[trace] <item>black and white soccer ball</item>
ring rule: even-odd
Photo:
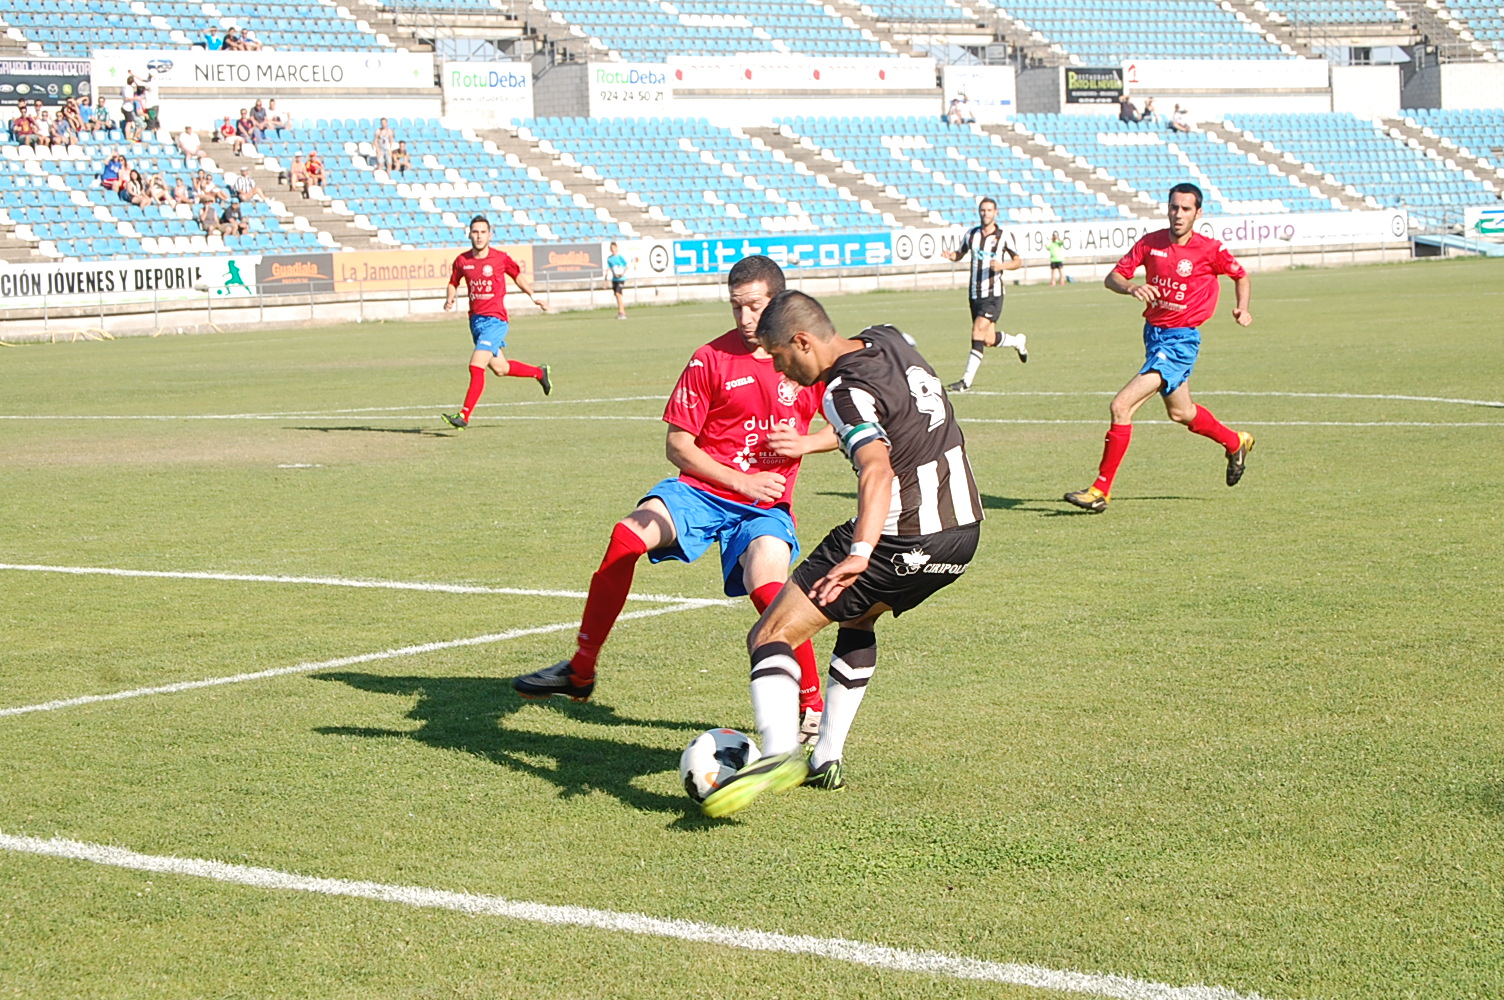
[[[733,729],[721,728],[706,731],[695,737],[681,754],[680,771],[682,783],[689,797],[697,802],[701,802],[731,776],[760,758],[760,751],[752,739],[742,732]]]

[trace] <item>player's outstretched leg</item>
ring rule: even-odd
[[[535,366],[509,359],[506,363],[507,369],[504,374],[511,377],[535,379],[539,382],[545,395],[550,395],[552,387],[550,366]]]
[[[809,762],[809,773],[804,783],[824,790],[836,790],[844,787],[841,764],[845,742],[876,666],[877,644],[875,633],[869,629],[844,627],[839,630],[831,659],[825,711],[818,739]]]
[[[824,703],[820,693],[819,671],[811,642],[807,641],[794,649],[794,656],[800,668],[799,711],[799,723],[798,740],[801,745],[812,745],[818,735]],[[765,611],[783,587],[783,583],[767,583],[751,592],[749,596],[759,614]]]
[[[467,427],[471,416],[485,388],[486,368],[472,363],[469,367],[469,383],[463,405],[457,414],[444,414],[443,419],[451,426],[461,430]]]
[[[1238,484],[1244,472],[1248,453],[1253,449],[1253,435],[1247,432],[1236,432],[1225,426],[1205,407],[1195,404],[1194,415],[1187,425],[1193,433],[1210,438],[1223,446],[1227,457],[1226,482],[1229,487]]]
[[[702,812],[710,818],[721,818],[746,808],[758,797],[766,793],[783,791],[799,786],[809,773],[803,752],[793,750],[764,757],[728,778],[701,803]]]
[[[995,347],[1010,347],[1015,350],[1021,363],[1027,363],[1029,359],[1027,347],[1027,338],[1025,334],[1008,334],[1000,329],[997,332]]]
[[[1102,458],[1099,465],[1099,475],[1092,485],[1085,489],[1066,493],[1064,499],[1076,506],[1094,513],[1104,512],[1109,502],[1112,483],[1131,442],[1132,425],[1113,423],[1109,428],[1105,438]]]
[[[1236,485],[1242,477],[1246,467],[1246,460],[1248,455],[1254,447],[1254,436],[1248,432],[1238,432],[1239,440],[1239,448],[1227,454],[1226,483],[1229,487]]]
[[[973,339],[964,372],[962,378],[946,386],[947,390],[952,393],[963,393],[969,390],[979,369],[983,359],[983,354],[986,344],[981,340]]]
[[[563,660],[548,667],[514,679],[512,685],[521,697],[533,699],[546,699],[556,695],[568,697],[577,702],[587,702],[593,692],[594,682],[593,673],[589,679],[580,678],[574,671],[569,660]]]

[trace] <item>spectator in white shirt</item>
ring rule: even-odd
[[[200,139],[195,132],[192,126],[186,126],[178,137],[176,143],[182,153],[187,164],[191,166],[197,165],[202,154]]]
[[[264,194],[255,181],[249,174],[249,168],[243,165],[238,176],[234,179],[233,186],[236,200],[241,202],[254,200],[265,201]]]

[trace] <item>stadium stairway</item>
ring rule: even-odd
[[[1062,172],[1067,180],[1084,184],[1091,193],[1104,195],[1114,205],[1123,207],[1138,217],[1153,215],[1153,210],[1137,197],[1137,193],[1109,175],[1105,176],[1095,167],[1073,156],[1047,139],[1029,130],[1020,124],[981,126],[985,134],[998,136],[1004,143],[1018,148],[1029,157],[1039,160],[1043,168]]]
[[[888,42],[898,54],[905,56],[918,57],[927,54],[907,38],[901,39],[895,35],[888,24],[882,21],[860,0],[834,0],[831,6],[838,15],[847,19],[857,28],[866,30],[879,40]]]
[[[778,127],[745,128],[747,135],[755,141],[760,141],[770,149],[780,151],[792,161],[804,164],[813,174],[822,175],[835,187],[846,187],[859,197],[869,201],[877,213],[891,213],[899,226],[919,228],[931,227],[936,224],[926,216],[909,208],[904,199],[895,198],[886,193],[884,186],[867,184],[860,175],[853,176],[842,171],[840,163],[824,156],[822,151],[801,146],[798,140],[781,134]]]
[[[478,130],[476,134],[495,143],[504,152],[514,154],[525,169],[538,171],[544,181],[558,181],[570,195],[582,195],[593,209],[603,209],[616,220],[633,228],[642,239],[674,239],[679,236],[669,228],[668,223],[649,216],[645,209],[629,204],[624,195],[608,191],[603,184],[585,176],[581,167],[566,165],[558,154],[545,153],[539,146],[540,137],[534,136],[527,141],[518,136],[516,129],[506,130]]]
[[[1267,166],[1271,166],[1287,176],[1296,178],[1316,196],[1334,200],[1347,210],[1360,210],[1371,208],[1361,196],[1339,184],[1333,183],[1318,172],[1308,171],[1304,163],[1292,155],[1281,151],[1271,143],[1259,143],[1225,121],[1214,123],[1206,123],[1202,132],[1209,138],[1231,143],[1236,151],[1251,155]]]
[[[222,169],[236,171],[242,166],[250,166],[250,174],[268,197],[282,202],[293,216],[302,216],[317,233],[326,234],[342,247],[357,250],[378,249],[385,250],[391,247],[376,242],[374,233],[368,233],[354,226],[351,220],[334,213],[328,209],[329,199],[303,198],[300,193],[290,192],[278,180],[279,170],[267,165],[273,158],[237,157],[226,155],[219,164]],[[346,165],[331,163],[330,170],[351,169]]]
[[[36,252],[36,243],[22,240],[14,234],[14,227],[0,227],[0,254],[0,259],[13,264],[42,263],[49,262],[47,258]]]
[[[1504,186],[1504,157],[1497,161],[1488,158],[1480,152],[1461,149],[1455,141],[1440,135],[1407,117],[1384,117],[1380,119],[1393,138],[1415,149],[1432,151],[1450,168],[1471,172],[1486,185],[1492,184],[1496,189]],[[1499,141],[1504,145],[1504,136],[1500,136]]]
[[[1433,5],[1434,0],[1393,0],[1426,40],[1435,47],[1439,56],[1446,59],[1478,61],[1490,53],[1487,45],[1470,38],[1464,38],[1461,32],[1468,27],[1465,23],[1442,15]]]
[[[1292,54],[1304,58],[1318,58],[1309,44],[1296,38],[1289,25],[1271,18],[1267,7],[1257,0],[1225,0],[1226,5],[1234,12],[1242,15],[1260,29],[1270,40],[1283,47]]]

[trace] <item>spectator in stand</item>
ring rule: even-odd
[[[242,50],[247,51],[258,51],[262,49],[262,44],[254,34],[251,28],[247,26],[241,32],[240,38]]]
[[[28,107],[21,107],[17,116],[11,122],[11,136],[18,145],[35,147],[43,144],[46,138],[40,131],[37,120],[33,118]]]
[[[230,143],[235,139],[236,130],[231,118],[227,115],[223,120],[221,125],[214,130],[212,136],[212,141]]]
[[[109,157],[100,175],[100,185],[107,190],[116,191],[123,186],[127,177],[128,165],[125,157],[118,153]]]
[[[117,128],[117,124],[112,117],[108,107],[101,102],[94,110],[93,119],[92,119],[95,131],[108,133],[113,131]]]
[[[78,131],[92,133],[98,130],[98,125],[91,97],[86,95],[78,99],[76,106],[81,125]]]
[[[138,83],[138,97],[140,101],[140,109],[144,112],[147,130],[155,132],[159,129],[160,97],[160,89],[155,80],[154,74],[148,73],[144,82]]]
[[[220,232],[219,216],[212,201],[202,203],[197,218],[198,223],[206,235],[209,235]]]
[[[206,170],[200,170],[197,174],[194,181],[194,194],[196,200],[208,204],[229,200],[229,195],[227,191],[214,183],[212,176]]]
[[[77,144],[77,139],[65,115],[60,110],[52,119],[48,128],[48,143],[50,148],[66,148]],[[44,121],[47,113],[43,111]]]
[[[121,201],[143,208],[151,203],[146,190],[146,186],[137,170],[131,169],[126,176],[126,181],[118,190],[118,194]]]
[[[272,99],[269,103],[267,113],[267,125],[276,131],[280,140],[282,131],[291,129],[291,116],[282,114],[276,107],[276,99]]]
[[[1118,117],[1120,121],[1128,123],[1136,123],[1140,121],[1140,114],[1132,103],[1129,94],[1124,93],[1119,97],[1120,108]]]
[[[244,44],[235,26],[231,26],[226,31],[223,43],[223,49],[227,51],[244,51]]]
[[[1190,121],[1188,111],[1177,103],[1168,127],[1172,132],[1181,133],[1188,133],[1192,131],[1192,125]]]
[[[239,175],[233,179],[234,200],[239,201],[250,201],[254,200],[265,201],[265,196],[254,179],[249,175],[249,166],[242,166]]]
[[[78,103],[72,99],[68,99],[64,104],[60,112],[60,116],[66,119],[69,127],[75,136],[79,135],[88,130],[87,126],[82,116]]]
[[[393,152],[392,158],[393,162],[393,169],[403,176],[411,167],[410,157],[406,145],[405,141],[399,141],[397,147]]]
[[[249,142],[254,145],[256,139],[257,131],[254,120],[249,117],[248,109],[242,108],[238,119],[235,124],[235,139],[234,152],[239,156],[245,143]]]
[[[165,178],[161,173],[154,173],[146,180],[146,192],[151,205],[171,204],[171,195],[166,183]]]
[[[261,99],[257,99],[252,107],[250,115],[255,124],[256,132],[256,141],[260,142],[265,140],[268,118],[268,113]]]
[[[289,191],[300,191],[305,199],[308,195],[308,176],[303,155],[300,151],[295,157],[284,175]]]
[[[194,200],[191,192],[185,183],[181,175],[176,177],[174,188],[172,191],[172,200],[175,204],[184,205],[191,204]]]
[[[373,135],[372,144],[374,148],[377,168],[388,171],[392,170],[392,153],[395,146],[395,136],[388,123],[388,119],[383,117],[380,121],[379,126]]]
[[[222,51],[224,40],[220,35],[218,27],[211,25],[206,31],[203,37],[203,43],[206,50],[212,52]]]
[[[243,219],[238,203],[232,202],[224,210],[219,217],[220,228],[223,234],[227,236],[239,235],[248,231],[249,227],[247,221]]]
[[[18,102],[16,115],[9,124],[8,128],[12,141],[15,141],[15,130],[14,125],[15,119],[27,114],[29,110],[29,101],[23,98]]]
[[[322,188],[327,179],[327,171],[318,153],[316,149],[309,154],[305,167],[310,188],[316,187]]]
[[[196,166],[200,160],[202,153],[201,141],[191,125],[185,127],[178,137],[176,144],[183,156],[186,164],[190,166]]]
[[[1152,125],[1162,124],[1161,117],[1154,106],[1154,97],[1146,98],[1146,100],[1140,115],[1140,121],[1145,124]]]

